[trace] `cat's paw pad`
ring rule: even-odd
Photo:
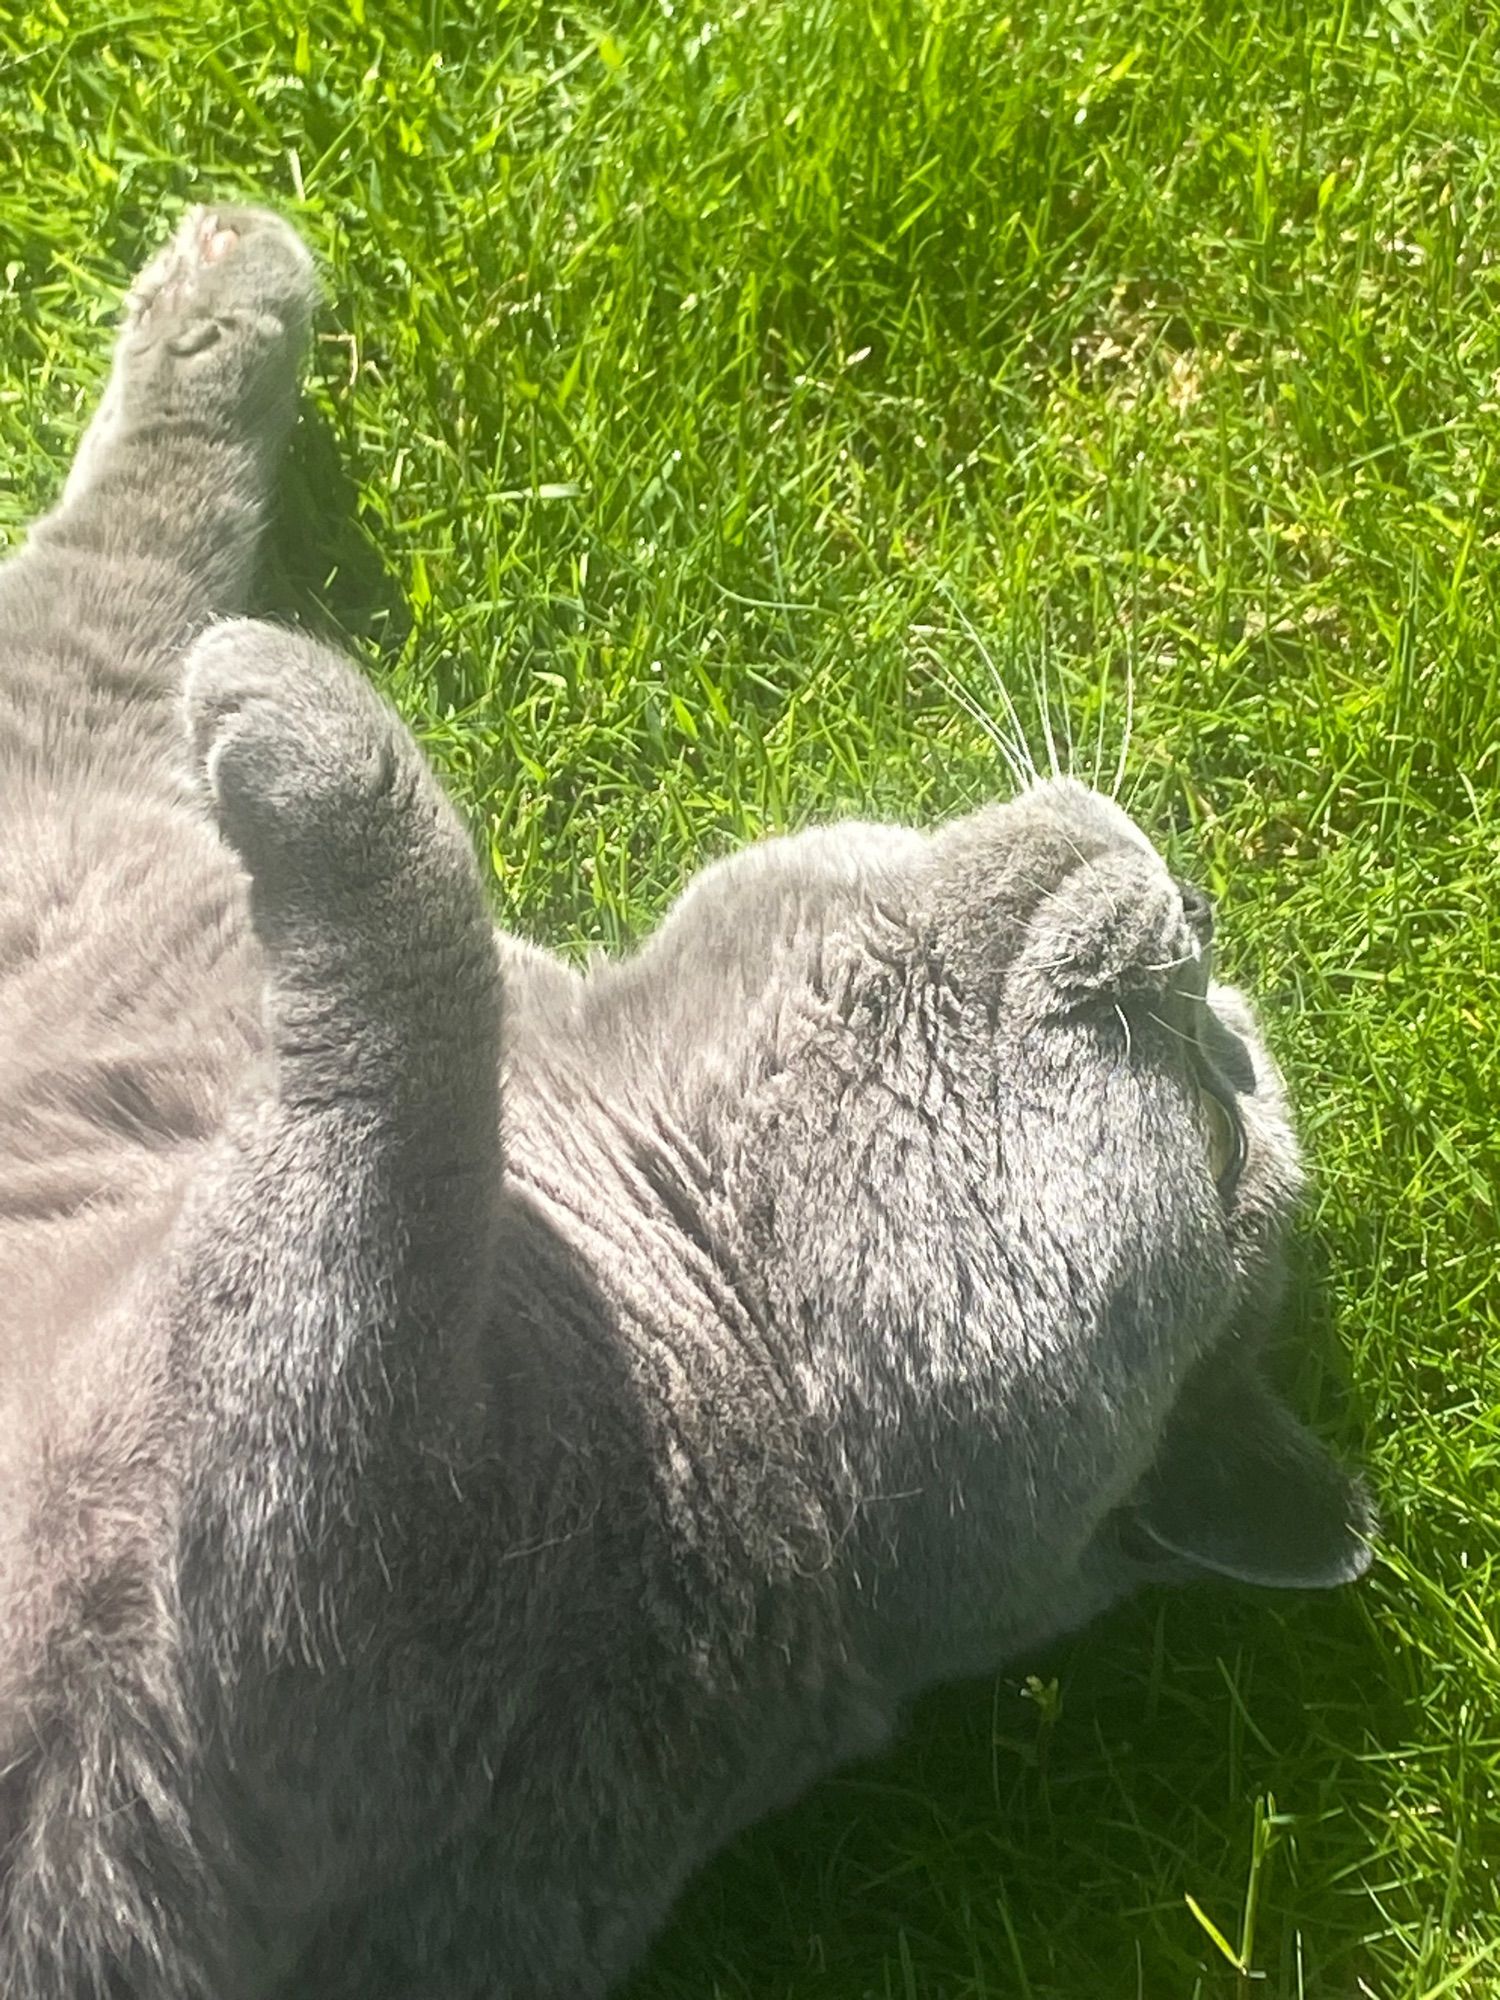
[[[228,205],[193,209],[171,239],[139,275],[126,298],[126,349],[163,346],[183,359],[206,353],[233,330],[248,330],[262,338],[302,345],[318,288],[312,259],[296,233],[279,217],[258,209]]]
[[[163,318],[182,311],[191,299],[197,274],[202,267],[221,261],[238,244],[238,233],[231,227],[221,224],[217,210],[199,206],[188,213],[174,235],[135,279],[126,298],[126,316],[132,323],[144,324],[155,316]]]
[[[211,628],[196,643],[187,661],[184,696],[189,746],[194,767],[212,800],[221,828],[254,874],[360,866],[378,861],[386,817],[411,791],[416,752],[397,719],[352,666],[297,634],[249,620],[235,620]]]

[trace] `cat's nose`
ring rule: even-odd
[[[1201,945],[1206,946],[1212,939],[1214,928],[1214,915],[1212,903],[1206,893],[1195,885],[1180,878],[1173,878],[1181,897],[1184,915],[1190,929]]]

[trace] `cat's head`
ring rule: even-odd
[[[623,991],[650,1002],[638,1054],[670,1082],[674,1108],[714,1161],[718,1226],[754,1277],[818,1439],[849,1497],[870,1596],[932,1630],[932,1656],[916,1679],[1073,1623],[1144,1576],[1202,1569],[1263,1583],[1320,1586],[1356,1577],[1369,1561],[1366,1500],[1263,1383],[1257,1354],[1282,1292],[1283,1241],[1302,1181],[1282,1084],[1244,999],[1211,979],[1213,913],[1115,804],[1071,781],[1044,783],[929,834],[853,823],[755,846],[699,876],[626,978]]]

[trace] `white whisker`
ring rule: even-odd
[[[1180,967],[1195,962],[1197,954],[1194,950],[1177,955],[1165,961],[1146,963],[1142,964],[1141,970],[1159,974],[1172,972]]]
[[[1122,1027],[1125,1043],[1125,1061],[1128,1065],[1130,1060],[1132,1047],[1130,1029],[1128,1020],[1120,1004],[1114,1003],[1114,1011]]]
[[[1199,1046],[1197,1037],[1177,1027],[1151,1011],[1147,1017],[1159,1027],[1194,1049]]]
[[[935,662],[928,662],[935,677],[944,690],[980,728],[1001,756],[1017,789],[1025,789],[1029,781],[1027,761],[1015,743],[1005,736],[996,722],[955,678]]]
[[[1124,731],[1114,780],[1109,796],[1117,802],[1124,778],[1129,750],[1131,746],[1133,729],[1134,687],[1133,660],[1127,654],[1126,667],[1126,710]]]
[[[1090,782],[1093,790],[1099,790],[1104,767],[1105,751],[1105,727],[1110,705],[1110,671],[1107,658],[1101,665],[1097,689],[1099,706],[1094,749],[1094,759]]]
[[[1050,775],[1055,780],[1061,776],[1056,744],[1050,717],[1050,699],[1048,669],[1048,647],[1044,635],[1041,647],[1041,669],[1039,677],[1033,670],[1033,682],[1037,692],[1044,738],[1048,753]]]
[[[1014,741],[1028,768],[1032,783],[1039,778],[1019,713],[990,653],[976,628],[950,587],[943,584],[943,592],[990,677],[1014,731]]]

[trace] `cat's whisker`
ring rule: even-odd
[[[985,653],[983,657],[994,685],[1016,732],[1016,739],[1022,749],[1028,769],[1030,783],[1039,783],[1041,775],[1031,751],[1022,720],[1012,697],[992,659]]]
[[[1014,742],[1022,757],[1029,773],[1029,782],[1036,783],[1040,776],[1030,749],[1025,729],[1013,699],[985,643],[962,605],[950,587],[944,583],[943,592],[975,651],[988,673],[1014,732]]]
[[[1091,788],[1098,791],[1105,753],[1105,720],[1108,704],[1108,693],[1109,679],[1107,661],[1101,668],[1098,690],[1099,702],[1093,761],[1090,777]]]
[[[1041,645],[1040,673],[1033,670],[1033,683],[1037,692],[1044,739],[1047,749],[1051,777],[1056,781],[1062,774],[1050,713],[1050,689],[1048,667],[1048,645],[1044,634]]]
[[[994,720],[957,680],[934,662],[932,666],[935,677],[948,695],[958,703],[983,732],[999,753],[1006,765],[1013,783],[1018,790],[1024,790],[1029,782],[1027,764],[1016,744],[1004,734]]]
[[[1131,1058],[1132,1046],[1132,1040],[1128,1018],[1119,1004],[1115,1002],[1113,1010],[1121,1026],[1124,1037],[1125,1047],[1124,1060],[1128,1064]]]
[[[1169,973],[1181,967],[1195,962],[1198,953],[1190,951],[1175,956],[1167,960],[1143,964],[1142,969],[1154,973]]]
[[[1117,801],[1124,780],[1133,733],[1134,699],[1134,677],[1132,660],[1127,656],[1126,665],[1126,708],[1124,728],[1114,780],[1108,796]],[[1101,731],[1102,727],[1102,711],[1101,707]]]
[[[1149,769],[1143,768],[1136,771],[1125,791],[1124,797],[1119,800],[1123,808],[1132,818],[1136,817],[1142,801],[1147,793],[1150,776]]]
[[[1198,1037],[1173,1024],[1154,1012],[1148,1011],[1147,1018],[1164,1031],[1192,1048],[1198,1048]]]
[[[1068,753],[1062,762],[1062,775],[1072,779],[1072,711],[1068,705],[1068,691],[1062,680],[1062,670],[1058,670],[1058,701],[1062,706],[1062,741]],[[1047,641],[1042,639],[1042,724],[1048,733],[1048,739],[1052,734],[1052,676],[1048,664],[1053,656]]]

